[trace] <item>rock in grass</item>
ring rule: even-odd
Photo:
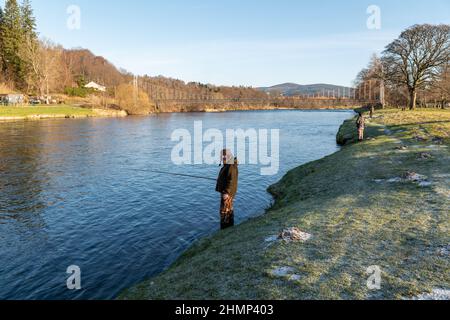
[[[432,142],[436,144],[441,145],[444,143],[444,139],[440,137],[434,137],[432,140]]]
[[[404,174],[403,179],[408,182],[412,182],[416,183],[421,187],[428,187],[432,185],[432,184],[428,179],[426,176],[418,174],[414,172],[409,171]]]
[[[279,267],[270,271],[270,275],[274,276],[275,277],[285,277],[294,272],[294,269],[291,267]]]
[[[421,187],[428,187],[432,185],[432,184],[428,179],[427,177],[411,171],[408,171],[405,173],[400,177],[394,177],[387,180],[388,183],[405,183],[412,182],[417,184]]]
[[[273,244],[278,241],[283,241],[287,243],[296,242],[305,242],[311,239],[312,235],[302,231],[295,227],[291,227],[293,228],[288,228],[283,230],[277,235],[267,237],[264,241],[269,245],[265,248],[267,248],[271,246]]]
[[[449,256],[450,250],[450,245],[446,245],[448,246],[444,246],[440,248],[439,248],[438,252],[439,256],[440,256],[444,257]]]
[[[403,179],[407,181],[418,182],[422,182],[427,180],[427,177],[411,171],[407,171],[402,177]]]
[[[289,243],[290,242],[305,242],[311,239],[312,235],[302,231],[295,227],[291,227],[293,228],[284,229],[279,235],[278,239]]]
[[[269,243],[276,242],[278,240],[278,236],[269,236],[271,237],[267,237],[265,240],[265,242]]]
[[[433,184],[431,182],[427,181],[422,181],[417,184],[421,187],[429,187]]]
[[[419,142],[423,142],[428,141],[428,138],[426,137],[420,136],[418,135],[413,138],[414,139]]]
[[[301,280],[301,276],[297,274],[294,273],[294,269],[295,268],[283,266],[285,267],[278,267],[270,271],[269,270],[269,275],[273,277],[280,278],[284,278],[290,281],[297,281]]]
[[[419,160],[425,160],[433,158],[431,157],[433,156],[429,153],[425,152],[421,153],[420,153],[418,157]]]
[[[398,177],[393,177],[395,178],[391,178],[387,180],[389,183],[397,183],[402,182],[402,178]]]
[[[291,281],[297,281],[301,280],[301,276],[296,274],[294,274],[290,276],[289,279]]]

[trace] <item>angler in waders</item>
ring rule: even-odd
[[[220,171],[217,181],[216,191],[221,194],[221,204],[220,208],[221,224],[221,230],[234,226],[234,199],[237,193],[238,185],[238,178],[239,174],[238,169],[238,161],[233,155],[230,150],[222,150],[222,161],[223,165]]]
[[[374,114],[375,110],[375,107],[372,105],[370,109],[370,119],[373,119]]]
[[[359,113],[359,115],[356,122],[357,127],[358,131],[358,138],[359,142],[362,142],[364,139],[365,123],[365,119],[362,113]]]

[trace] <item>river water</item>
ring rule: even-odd
[[[196,240],[217,231],[219,227],[219,204],[214,181],[203,180],[155,173],[150,170],[173,172],[215,178],[219,169],[217,165],[193,165],[177,166],[172,162],[171,153],[176,143],[170,140],[175,129],[186,129],[193,133],[195,121],[202,121],[204,130],[215,128],[225,133],[225,129],[280,129],[280,171],[274,176],[261,176],[259,165],[240,165],[240,187],[235,206],[237,223],[263,213],[272,200],[266,189],[294,167],[323,157],[336,151],[335,135],[341,123],[353,115],[351,111],[250,111],[248,112],[171,114],[150,117],[132,117],[121,119],[46,120],[34,122],[0,123],[0,299],[114,299],[122,290],[159,273],[169,266]],[[70,275],[65,272],[72,264],[81,268],[81,290],[68,290],[66,283]]]

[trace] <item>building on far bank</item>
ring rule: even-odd
[[[25,96],[21,94],[1,94],[0,97],[0,105],[6,105],[4,106],[15,105],[21,105],[25,103]]]
[[[96,83],[92,81],[93,82],[91,82],[84,86],[86,87],[85,88],[95,89],[94,90],[102,92],[106,92],[106,87]]]

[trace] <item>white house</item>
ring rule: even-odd
[[[106,87],[98,84],[94,82],[91,82],[86,85],[85,84],[85,88],[89,88],[93,89],[97,91],[106,92]]]

